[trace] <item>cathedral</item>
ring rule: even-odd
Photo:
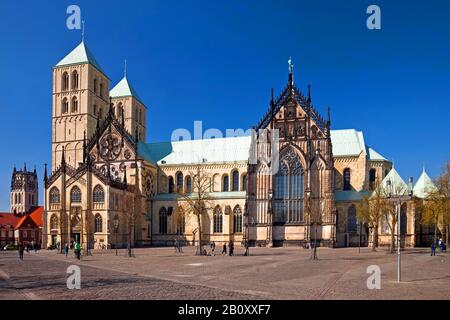
[[[204,244],[214,241],[218,244],[234,241],[237,246],[247,241],[252,245],[267,246],[301,246],[313,240],[322,246],[337,247],[357,245],[361,232],[364,243],[368,244],[368,230],[357,228],[356,207],[359,200],[370,194],[376,180],[384,180],[392,168],[392,163],[366,143],[363,132],[354,129],[332,130],[330,112],[323,118],[314,106],[309,85],[305,95],[295,84],[293,66],[290,61],[286,85],[278,96],[273,95],[261,121],[255,124],[253,135],[199,140],[188,140],[153,143],[146,142],[146,121],[148,106],[140,97],[126,76],[110,90],[110,80],[83,41],[72,51],[53,67],[52,106],[52,169],[45,167],[45,191],[43,241],[45,246],[76,240],[92,248],[125,247],[129,242],[133,246],[158,246],[173,245],[175,239],[181,239],[188,245],[195,244],[199,237],[199,229]],[[197,219],[186,210],[187,195],[195,193],[193,177],[198,169],[208,177],[208,198],[212,205],[201,219],[201,230]]]

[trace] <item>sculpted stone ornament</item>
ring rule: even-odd
[[[120,154],[122,148],[121,143],[121,141],[117,135],[113,134],[110,133],[103,137],[100,142],[100,155],[104,161],[113,161],[117,159],[117,158]]]

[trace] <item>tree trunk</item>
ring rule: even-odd
[[[376,249],[378,246],[378,225],[375,225],[373,229],[373,233],[372,246],[372,251],[376,251]]]
[[[391,254],[394,253],[395,249],[395,228],[396,224],[393,223],[392,225],[391,234],[390,248],[390,252]]]
[[[199,215],[197,215],[198,231],[198,237],[197,254],[199,255],[203,255],[202,244],[202,235],[201,220],[201,216]]]
[[[435,224],[434,241],[433,239],[434,244],[438,243],[437,242],[437,221]]]

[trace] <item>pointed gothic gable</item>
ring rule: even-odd
[[[275,100],[271,102],[271,105],[268,111],[256,127],[256,130],[267,128],[273,119],[281,121],[304,117],[308,115],[311,121],[310,126],[312,129],[312,135],[316,134],[320,136],[326,137],[329,131],[327,127],[327,123],[319,114],[312,104],[310,98],[306,98],[296,86],[291,82],[284,88],[282,92]],[[304,127],[295,127],[293,133],[298,136],[304,135],[306,131]]]
[[[136,157],[137,147],[137,143],[131,134],[126,130],[124,125],[117,119],[111,110],[104,121],[98,122],[96,131],[87,143],[86,150],[90,154],[92,162],[99,163],[124,160],[122,161],[127,161]]]

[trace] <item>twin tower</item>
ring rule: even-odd
[[[133,136],[138,135],[138,139],[145,142],[146,136],[146,108],[125,75],[123,79],[109,92],[110,80],[98,63],[83,41],[53,68],[52,107],[52,172],[59,166],[64,148],[66,163],[74,168],[78,167],[79,163],[83,162],[83,144],[85,137],[88,141],[95,132],[97,123],[106,117],[111,106],[116,117],[120,119],[124,118],[125,125],[129,134]]]

